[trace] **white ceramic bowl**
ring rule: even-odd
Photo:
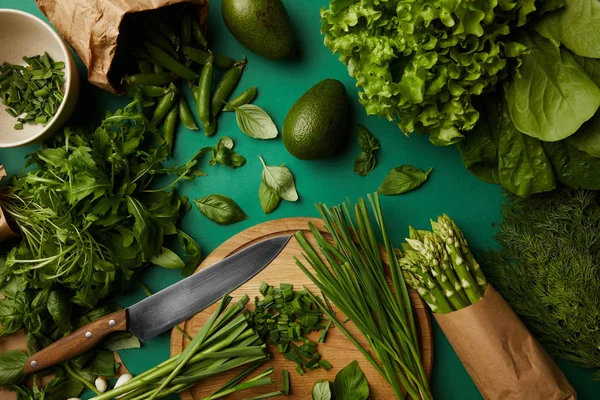
[[[76,106],[79,93],[79,77],[75,61],[68,47],[57,33],[47,24],[37,17],[21,11],[9,9],[0,9],[0,65],[5,61],[14,64],[26,65],[21,57],[41,55],[47,52],[55,62],[65,61],[65,80],[63,88],[65,95],[63,101],[54,117],[45,125],[24,123],[22,131],[13,128],[17,120],[5,111],[5,106],[0,103],[0,148],[15,147],[35,142],[39,142],[58,130],[68,121]]]

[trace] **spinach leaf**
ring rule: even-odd
[[[326,380],[318,380],[315,384],[312,390],[312,400],[332,400],[333,396],[332,395],[332,387],[330,382]]]
[[[534,138],[519,132],[512,122],[506,110],[504,110],[500,121],[499,132],[499,176],[501,184],[511,192],[523,197],[540,192],[553,190],[556,186],[553,170],[540,141]]]
[[[374,154],[370,152],[362,151],[356,159],[354,163],[354,172],[362,176],[365,176],[371,172],[376,166],[377,160]]]
[[[345,367],[336,375],[333,386],[336,399],[353,400],[367,400],[370,393],[368,383],[366,378],[357,361],[355,360]]]
[[[194,201],[197,207],[203,215],[220,225],[229,225],[247,219],[246,215],[240,207],[229,197],[223,195],[213,194]]]
[[[367,128],[360,124],[358,126],[358,141],[361,148],[366,152],[372,153],[380,148],[380,144],[378,140]]]
[[[18,384],[24,377],[24,370],[25,364],[28,358],[26,354],[20,351],[13,350],[4,353],[0,355],[0,386],[7,387]]]
[[[262,210],[267,214],[273,212],[279,205],[281,201],[281,197],[277,193],[277,192],[268,186],[262,181],[259,188],[259,199]]]
[[[134,335],[128,332],[117,332],[112,334],[102,342],[102,348],[115,352],[114,351],[130,349],[140,348],[141,344],[138,338]]]
[[[530,50],[530,54],[522,56],[523,63],[520,68],[520,75],[515,77],[506,90],[506,98],[511,117],[518,130],[530,136],[545,141],[557,141],[568,137],[577,131],[581,125],[592,117],[600,105],[600,90],[568,52],[560,50],[558,44],[533,32],[523,32],[518,39]]]
[[[567,143],[575,147],[580,150],[585,152],[594,157],[600,157],[600,110],[573,135],[567,139]]]
[[[97,350],[93,359],[86,366],[82,371],[83,372],[97,376],[100,376],[110,378],[115,376],[116,372],[119,368],[120,364],[115,361],[114,354],[112,351],[106,350]]]
[[[565,2],[564,8],[547,14],[538,22],[532,27],[539,33],[547,38],[557,40],[577,54],[585,57],[600,58],[600,3],[596,0],[570,0]]]
[[[600,158],[593,157],[587,153],[580,150],[566,142],[556,142],[554,143],[544,143],[544,147],[554,169],[557,180],[573,188],[580,188],[592,190],[600,190],[600,174],[597,172],[600,171]]]
[[[378,189],[378,193],[384,195],[396,195],[406,193],[416,189],[423,185],[427,180],[433,169],[432,168],[426,172],[416,167],[409,165],[402,165],[391,170]]]
[[[247,104],[238,107],[234,107],[235,110],[237,123],[241,131],[252,138],[261,139],[272,139],[278,136],[278,129],[267,113],[261,108],[255,105]]]
[[[267,166],[265,162],[261,156],[258,157],[263,165],[262,181],[270,188],[274,190],[283,200],[290,201],[297,201],[298,197],[293,176],[288,168],[284,166]]]
[[[154,264],[163,268],[170,269],[176,269],[183,268],[185,265],[184,261],[174,252],[168,248],[162,247],[161,253],[150,258],[149,261]]]
[[[569,52],[573,57],[577,63],[581,66],[586,73],[595,84],[600,87],[600,59],[582,57],[571,52]]]
[[[50,314],[58,327],[63,333],[67,333],[72,330],[72,326],[70,318],[71,316],[71,304],[68,297],[63,293],[57,290],[50,292],[47,303],[47,307]]]

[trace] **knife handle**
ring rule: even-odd
[[[37,372],[69,360],[92,349],[102,341],[105,337],[114,332],[123,331],[127,330],[127,312],[125,309],[105,316],[86,325],[67,336],[57,341],[40,351],[31,356],[27,361],[24,370],[25,374],[29,374]]]

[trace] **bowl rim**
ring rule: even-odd
[[[71,85],[72,65],[74,65],[73,58],[69,48],[59,34],[54,30],[52,26],[33,14],[19,10],[7,8],[0,8],[0,14],[17,14],[28,18],[45,28],[58,43],[61,49],[65,59],[65,69],[64,92],[65,95],[57,111],[50,121],[36,134],[28,138],[13,142],[6,143],[0,143],[0,148],[5,148],[18,147],[34,141],[43,136],[52,126],[56,122],[57,118],[66,106],[68,98],[72,96],[71,91]],[[5,107],[3,103],[1,107]]]

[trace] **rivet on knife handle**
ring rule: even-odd
[[[100,343],[105,337],[114,332],[127,330],[127,310],[122,310],[117,312],[103,317],[79,329],[68,336],[59,340],[30,357],[27,361],[25,367],[25,374],[29,374],[37,372],[69,360],[90,350]]]

